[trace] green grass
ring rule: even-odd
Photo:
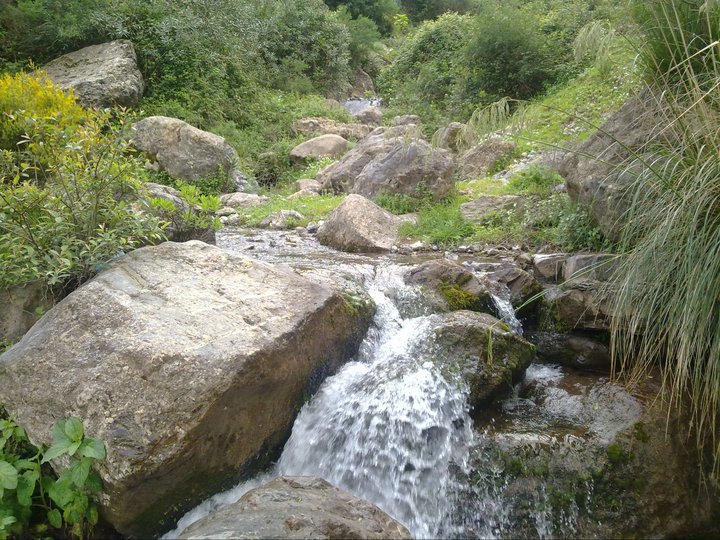
[[[451,247],[472,236],[474,232],[474,226],[462,217],[459,208],[460,201],[456,200],[446,204],[440,204],[423,208],[418,213],[418,224],[404,223],[400,230],[400,234],[423,240],[427,243],[447,247]]]
[[[257,226],[266,218],[271,214],[281,210],[294,210],[303,215],[303,219],[297,221],[297,226],[305,226],[311,222],[316,222],[322,219],[326,219],[329,215],[342,201],[346,197],[343,195],[321,195],[317,197],[312,197],[302,198],[295,200],[289,200],[281,195],[274,195],[271,201],[263,205],[240,212],[244,219],[244,224],[251,227]]]

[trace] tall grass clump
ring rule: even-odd
[[[634,171],[630,188],[631,203],[625,218],[621,244],[626,253],[614,281],[616,317],[612,329],[615,372],[635,383],[657,366],[661,368],[663,394],[675,409],[689,414],[688,435],[694,436],[701,451],[712,457],[711,478],[717,480],[720,469],[720,262],[720,46],[718,40],[720,29],[720,3],[698,0],[644,0],[635,4],[635,16],[644,32],[645,41],[641,51],[658,126],[649,143],[627,163],[621,164],[625,171]]]

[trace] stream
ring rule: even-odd
[[[469,416],[465,390],[444,378],[435,363],[418,360],[412,353],[413,345],[427,334],[429,313],[425,313],[417,290],[404,284],[402,274],[423,260],[423,256],[369,256],[340,253],[318,245],[314,238],[295,233],[223,231],[218,238],[218,247],[290,267],[311,275],[329,271],[350,276],[361,284],[377,305],[374,321],[357,355],[327,380],[301,410],[279,460],[272,468],[228,491],[214,496],[186,514],[164,538],[172,538],[191,524],[220,507],[237,501],[242,495],[280,475],[314,475],[374,504],[405,525],[415,538],[499,538],[513,533],[512,521],[519,519],[515,506],[522,503],[506,491],[509,482],[502,477],[503,462],[493,457],[492,447],[499,440],[517,438],[556,444],[570,444],[591,431],[583,426],[594,419],[573,417],[583,413],[582,391],[573,388],[574,379],[559,366],[532,364],[512,395],[478,423]],[[576,509],[559,516],[549,515],[541,490],[533,494],[537,508],[525,517],[534,536],[542,537],[576,533]],[[595,429],[602,437],[637,420],[641,408],[631,400],[612,410]],[[496,307],[516,333],[522,333],[522,325],[514,316],[508,294],[495,297]],[[415,316],[402,316],[397,300],[416,305]],[[609,387],[605,378],[594,377],[589,392]]]

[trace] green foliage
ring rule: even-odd
[[[519,193],[541,195],[545,195],[549,194],[552,188],[565,182],[560,175],[547,168],[540,166],[532,166],[514,175],[510,178],[508,187],[513,191]]]
[[[98,521],[98,508],[91,498],[102,491],[102,480],[93,467],[99,461],[105,459],[106,451],[104,443],[85,434],[82,423],[78,418],[72,417],[56,423],[53,429],[53,442],[51,447],[44,451],[38,450],[31,445],[24,430],[4,414],[0,414],[0,539],[30,535],[34,536],[59,535],[88,539]],[[45,463],[64,456],[69,460],[69,465],[57,478]]]
[[[423,196],[413,196],[405,194],[388,194],[384,193],[377,196],[374,201],[377,205],[394,214],[399,215],[417,212],[421,209],[432,205],[432,194],[428,193]]]
[[[465,239],[471,237],[474,232],[474,227],[460,214],[458,201],[451,201],[445,204],[440,204],[423,208],[418,212],[418,224],[404,223],[400,230],[401,234],[420,238],[428,243],[451,247]]]
[[[164,239],[159,219],[134,211],[131,204],[136,199],[143,167],[132,155],[127,138],[123,136],[124,118],[123,113],[89,113],[85,122],[68,129],[55,119],[36,116],[30,111],[17,110],[13,116],[28,127],[15,153],[3,149],[0,154],[0,170],[3,180],[0,186],[0,261],[3,268],[0,283],[3,287],[38,280],[58,289],[72,289],[89,278],[110,260],[141,245]]]
[[[398,10],[396,3],[392,0],[325,0],[325,4],[334,9],[340,8],[346,10],[352,18],[369,20],[373,23],[374,27],[385,35],[392,34],[394,18]]]
[[[157,216],[168,224],[168,231],[174,233],[172,237],[176,242],[201,237],[207,230],[218,230],[221,226],[219,218],[215,217],[215,212],[220,209],[220,201],[216,196],[204,194],[196,185],[175,181],[175,185],[179,190],[179,194],[183,204],[179,208],[175,202],[167,199],[155,198],[149,198],[149,210],[151,214]]]
[[[354,68],[359,67],[363,67],[371,75],[375,75],[378,70],[374,67],[378,64],[377,54],[380,38],[380,34],[376,25],[370,18],[361,15],[353,18],[345,8],[339,8],[337,12],[338,19],[347,27],[349,34],[349,40],[350,66]]]
[[[304,217],[295,224],[298,226],[306,226],[308,223],[326,219],[345,197],[344,195],[324,195],[313,197],[305,197],[294,200],[290,200],[280,195],[275,195],[270,202],[253,208],[241,211],[246,225],[251,226],[257,226],[270,215],[281,210],[294,210],[300,213]]]

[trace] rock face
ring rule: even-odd
[[[486,222],[495,212],[506,210],[514,211],[518,213],[524,213],[526,201],[523,197],[515,195],[486,195],[460,205],[460,211],[464,218],[473,223],[480,224]]]
[[[281,477],[247,493],[236,502],[217,511],[180,532],[179,539],[222,539],[227,538],[244,539],[267,538],[300,539],[310,538],[327,539],[412,539],[409,531],[373,504],[350,495],[318,477]]]
[[[143,78],[137,66],[137,58],[131,42],[127,40],[119,40],[103,44],[90,46],[62,56],[50,62],[43,67],[53,82],[61,88],[66,90],[72,88],[80,103],[85,106],[102,108],[115,106],[136,107],[144,90]]]
[[[191,182],[204,177],[215,175],[220,172],[227,175],[229,184],[233,185],[237,172],[236,167],[238,156],[234,149],[220,136],[198,129],[179,119],[160,116],[153,116],[144,119],[132,126],[132,139],[136,148],[148,154],[155,159],[161,168],[173,178]]]
[[[383,114],[380,108],[375,106],[371,106],[364,109],[355,115],[358,121],[359,121],[363,124],[377,126],[382,123]]]
[[[71,415],[81,418],[88,434],[106,441],[108,456],[99,466],[106,490],[101,501],[104,518],[125,536],[147,537],[168,528],[170,521],[211,494],[229,486],[285,441],[304,397],[313,392],[324,378],[355,352],[373,314],[350,308],[340,294],[286,269],[229,254],[217,248],[195,241],[182,244],[168,243],[139,249],[113,262],[103,272],[60,302],[14,347],[0,358],[0,402],[27,432],[34,444],[50,444],[52,423]]]
[[[23,285],[0,290],[0,331],[0,340],[15,341],[21,338],[39,319],[43,312],[51,308],[54,302],[52,298],[47,294],[41,283],[34,282]]]
[[[370,76],[359,66],[354,70],[354,83],[351,92],[351,98],[357,98],[362,99],[367,97],[365,96],[371,96],[375,95],[375,90],[373,82]]]
[[[358,123],[350,124],[338,122],[327,118],[317,117],[312,117],[299,120],[293,123],[293,130],[299,134],[307,136],[314,136],[328,134],[338,135],[348,140],[351,139],[359,140],[365,137],[372,131],[372,127],[367,125]]]
[[[458,175],[461,180],[477,178],[486,176],[499,160],[507,156],[516,150],[515,143],[498,138],[490,138],[478,144],[461,154],[458,160]]]
[[[418,354],[431,361],[438,362],[444,375],[449,378],[458,378],[466,384],[469,390],[468,403],[479,412],[480,408],[495,399],[511,391],[513,383],[519,380],[535,354],[534,346],[509,330],[507,326],[491,315],[469,311],[454,311],[449,313],[433,315],[428,318],[431,330],[428,340],[421,348]]]
[[[560,167],[560,174],[566,179],[568,194],[573,200],[587,207],[591,215],[598,223],[604,234],[612,239],[618,239],[623,223],[622,219],[629,206],[627,198],[627,189],[633,175],[625,170],[623,163],[631,157],[628,149],[642,154],[643,147],[653,138],[653,131],[658,125],[657,114],[650,105],[656,101],[650,95],[644,93],[632,98],[604,123],[600,130],[592,135],[574,152],[570,154]]]
[[[405,144],[399,144],[386,153],[378,155],[367,164],[355,180],[352,192],[371,198],[384,194],[422,195],[426,191],[437,201],[451,194],[454,188],[452,177],[453,169],[453,162],[449,152],[441,149],[434,149],[425,140],[415,140]]]
[[[348,252],[378,252],[390,250],[397,240],[399,229],[404,220],[381,208],[371,201],[359,195],[348,195],[318,230],[317,235],[320,243]]]
[[[438,131],[434,138],[437,142],[438,147],[450,150],[455,153],[457,153],[463,144],[463,136],[466,124],[458,122],[452,122]]]
[[[404,276],[405,283],[409,285],[416,285],[422,288],[424,294],[423,304],[428,305],[431,310],[440,312],[461,309],[492,313],[496,312],[491,293],[486,284],[481,282],[470,270],[459,264],[445,259],[436,259],[424,263],[408,271]]]
[[[609,281],[618,265],[620,259],[618,255],[597,253],[591,254],[583,254],[571,256],[566,259],[563,269],[563,278],[566,280],[581,279],[586,280]]]
[[[603,283],[592,280],[583,280],[549,288],[547,293],[542,299],[541,311],[544,327],[562,332],[570,331],[574,329],[593,330],[610,330],[612,311],[610,303],[603,292]]]
[[[376,156],[390,152],[393,148],[401,144],[405,138],[409,138],[415,135],[414,129],[407,126],[390,128],[377,128],[358,144],[354,149],[349,152],[340,160],[323,169],[318,173],[317,178],[322,184],[322,189],[337,193],[350,193],[356,179],[364,169]]]
[[[348,141],[339,135],[327,134],[313,138],[298,145],[291,150],[290,155],[291,162],[300,163],[305,163],[307,160],[318,159],[325,157],[336,157],[343,154],[347,151]]]

